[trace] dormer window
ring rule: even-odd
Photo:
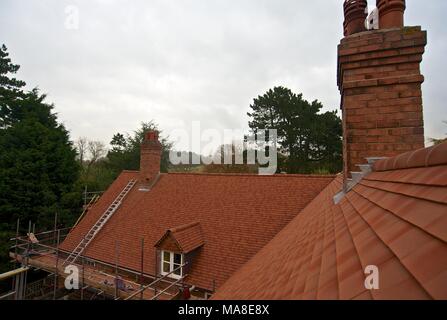
[[[166,276],[175,279],[180,279],[184,277],[187,277],[191,267],[200,249],[205,243],[203,233],[199,221],[187,224],[174,228],[168,229],[165,233],[155,245],[157,249],[157,266],[158,264],[157,272],[162,276]]]
[[[162,250],[161,253],[161,274],[164,275],[168,275],[168,277],[179,279],[183,276],[182,267],[184,258],[183,254],[168,251]]]

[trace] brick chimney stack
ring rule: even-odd
[[[360,18],[360,8],[365,5],[363,1],[352,1],[346,0],[344,4],[345,18],[345,36],[338,47],[338,84],[341,95],[341,105],[343,117],[344,161],[344,177],[349,178],[352,172],[359,171],[358,165],[366,164],[366,158],[395,156],[404,152],[418,149],[424,147],[424,133],[421,84],[425,81],[420,71],[420,65],[427,41],[426,32],[419,27],[403,27],[405,4],[405,0],[378,0],[380,30],[363,31],[357,28],[351,29],[349,12],[356,8]],[[361,32],[351,33],[353,29]]]
[[[147,185],[150,185],[155,179],[160,172],[160,167],[162,146],[160,142],[159,143],[158,131],[148,131],[145,135],[143,143],[141,144],[140,163],[140,183]]]

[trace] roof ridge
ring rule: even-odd
[[[324,240],[324,231],[322,236],[318,231],[314,233],[314,239],[316,239],[313,243],[312,247],[313,247],[308,267],[309,267],[309,270],[312,270],[315,263],[318,268],[318,274],[314,274],[318,276],[318,279],[315,288],[309,287],[312,285],[311,280],[314,275],[310,272],[308,272],[304,282],[303,298],[306,299],[306,295],[308,295],[315,291],[315,299],[318,293],[318,288],[319,278],[321,274],[322,256],[323,248],[323,244],[318,239]],[[319,217],[317,230],[322,230],[325,228],[326,218],[326,214],[321,214]],[[320,260],[318,264],[318,259]],[[320,256],[319,251],[321,254]]]
[[[318,277],[316,289],[316,298],[318,298],[320,290],[323,284],[322,281],[322,275],[324,271],[323,268],[328,255],[327,250],[326,252],[328,238],[330,237],[328,229],[328,225],[330,223],[332,212],[332,207],[330,207],[326,210],[324,210],[324,218],[325,222],[323,227],[324,229],[323,233],[322,246],[321,260]],[[330,225],[329,225],[329,229],[330,229]],[[334,238],[335,240],[335,235]]]
[[[162,175],[182,175],[205,176],[238,176],[257,177],[261,177],[290,178],[335,178],[338,174],[330,174],[326,175],[320,174],[284,174],[262,175],[258,174],[240,173],[206,173],[186,172],[171,172],[167,173],[162,173]]]
[[[444,188],[447,187],[447,180],[443,179],[439,179],[439,171],[444,172],[444,169],[447,169],[447,164],[443,165],[440,165],[429,167],[407,168],[405,169],[400,169],[396,175],[396,171],[385,171],[375,172],[363,178],[363,180],[372,181],[383,182],[387,182],[398,183],[406,185],[418,185],[432,187],[440,187]],[[427,172],[430,172],[429,178],[424,176]]]
[[[340,290],[339,271],[339,266],[337,263],[337,259],[339,253],[341,253],[337,251],[336,237],[335,220],[336,213],[335,211],[336,209],[340,210],[342,209],[338,206],[331,206],[332,219],[333,227],[333,243],[335,255],[335,262],[336,260],[335,267],[335,273],[337,281],[336,280],[337,292],[337,299],[341,298],[340,297]]]
[[[348,220],[345,215],[345,211],[342,207],[342,203],[340,204],[341,214],[345,222],[346,226],[348,230],[354,247],[357,254],[357,257],[360,264],[363,270],[365,270],[366,265],[365,265],[360,253],[358,242],[355,240],[353,235],[352,228],[349,223]],[[353,202],[348,198],[350,197],[346,197],[346,201],[344,203],[352,208],[364,223],[367,224],[367,223],[361,216],[359,212],[355,206],[351,203]],[[374,294],[374,290],[371,290],[370,294],[371,296],[371,300],[377,300]],[[386,247],[388,247],[383,241],[379,238]],[[392,254],[396,255],[388,248]],[[361,292],[359,295],[364,293],[365,292]],[[376,233],[376,237],[378,237],[377,235]]]
[[[346,216],[346,213],[342,206],[344,205],[342,204],[349,205],[354,210],[358,213],[358,211],[352,204],[348,197],[346,197],[346,201],[340,203],[339,206],[341,211],[340,213],[343,219],[347,232],[352,243],[352,245],[356,253],[356,257],[361,267],[362,272],[363,271],[365,267],[360,256],[358,245],[357,245],[353,235],[352,228],[350,225]],[[359,293],[360,294],[361,294],[368,290],[365,287],[364,290]],[[373,295],[371,294],[372,300],[375,300]]]
[[[313,243],[315,238],[318,231],[318,221],[313,223],[308,221],[306,223],[308,230],[310,229],[308,236],[300,236],[303,238],[303,242],[302,246],[303,256],[312,255],[314,247]],[[310,267],[311,261],[305,260],[300,262],[298,274],[302,274],[306,275]],[[302,287],[302,292],[299,294],[302,299],[305,293],[307,277],[305,276],[301,278],[299,276],[297,281]],[[290,225],[294,221],[296,221],[296,219],[300,219],[300,215],[298,214],[286,227]],[[313,200],[307,205],[309,206],[316,200]]]
[[[425,166],[429,166],[429,161],[430,157],[435,150],[442,145],[440,144],[436,145],[435,145],[430,149],[429,149],[425,158]]]
[[[445,142],[440,144],[429,147],[403,153],[394,157],[388,158],[375,162],[373,166],[373,171],[388,171],[400,169],[405,169],[422,167],[426,167],[437,166],[447,164],[447,142]]]

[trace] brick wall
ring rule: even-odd
[[[424,147],[424,134],[421,83],[425,80],[420,71],[420,65],[427,41],[426,32],[419,27],[407,27],[403,28],[369,31],[352,35],[344,38],[338,47],[338,83],[342,98],[341,106],[343,115],[344,139],[344,161],[345,175],[349,176],[350,171],[360,171],[356,165],[366,163],[365,157],[375,157],[394,156],[404,152]]]

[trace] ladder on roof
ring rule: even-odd
[[[128,183],[107,209],[101,216],[98,220],[86,234],[84,237],[63,263],[63,265],[74,263],[77,259],[82,253],[88,245],[107,222],[120,206],[123,200],[133,187],[136,184],[137,180],[130,180]]]
[[[94,195],[89,202],[84,208],[81,214],[73,226],[71,227],[70,232],[76,227],[85,215],[98,200],[99,200],[100,196],[96,195]]]

